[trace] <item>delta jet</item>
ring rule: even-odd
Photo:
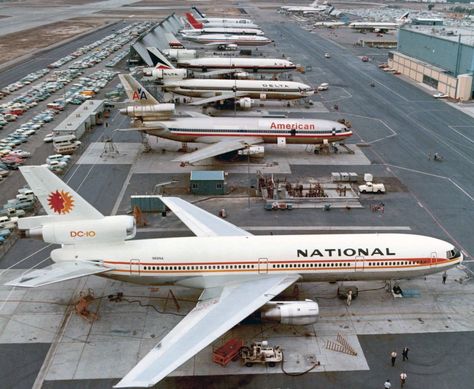
[[[25,273],[6,284],[15,287],[39,287],[91,275],[97,275],[111,279],[145,285],[175,285],[203,290],[196,306],[135,365],[114,387],[118,388],[139,387],[152,387],[255,311],[260,310],[262,319],[293,325],[305,325],[315,323],[320,312],[316,301],[273,301],[272,299],[297,282],[316,282],[362,280],[391,280],[419,277],[446,270],[461,263],[463,259],[461,252],[449,242],[426,236],[407,234],[328,234],[317,235],[256,236],[179,198],[161,197],[164,203],[197,236],[171,238],[131,240],[136,234],[135,219],[130,216],[104,216],[44,166],[26,166],[19,169],[48,215],[23,218],[18,221],[18,227],[26,236],[37,237],[48,243],[62,245],[49,253],[54,265]]]
[[[349,27],[360,31],[385,32],[392,30],[396,30],[398,29],[409,21],[408,17],[409,15],[409,11],[400,17],[396,22],[353,22],[349,24]]]
[[[224,26],[220,27],[207,27],[202,23],[196,20],[192,14],[186,12],[186,16],[191,29],[181,30],[181,34],[187,35],[208,34],[221,34],[244,35],[258,35],[262,36],[265,34],[262,30],[254,28],[246,28],[228,27]]]
[[[236,100],[239,98],[250,98],[264,100],[291,100],[311,97],[314,93],[314,88],[299,82],[287,81],[255,80],[195,79],[186,79],[184,80],[170,80],[165,82],[162,86],[163,90],[169,92],[185,96],[194,97],[200,97],[201,99],[191,102],[190,105],[201,105],[229,100]]]
[[[184,165],[194,163],[212,157],[241,150],[252,155],[256,150],[255,146],[264,143],[273,143],[283,146],[287,144],[317,144],[341,141],[351,136],[352,132],[345,124],[329,120],[243,117],[238,118],[212,117],[194,113],[192,117],[173,117],[174,111],[174,104],[161,104],[130,75],[119,75],[121,81],[129,99],[134,105],[121,109],[119,112],[132,118],[137,129],[151,135],[184,143],[193,142],[202,143],[208,145],[198,150],[186,154],[174,160]]]

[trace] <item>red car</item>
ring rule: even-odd
[[[10,154],[1,158],[0,159],[1,162],[10,163],[24,164],[24,159],[18,156],[12,155]]]

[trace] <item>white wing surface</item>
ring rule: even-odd
[[[187,105],[201,105],[208,104],[208,103],[221,101],[229,99],[233,99],[239,97],[245,97],[249,94],[246,92],[240,91],[242,92],[233,92],[225,93],[207,98],[201,99],[190,103]]]
[[[197,236],[201,237],[222,236],[251,236],[252,234],[232,224],[227,222],[222,219],[207,212],[177,197],[160,197],[164,204],[175,213],[178,218]]]
[[[299,279],[298,275],[281,275],[277,276],[261,277],[241,282],[230,283],[225,287],[204,290],[196,307],[137,364],[114,388],[133,387],[151,387],[164,378],[181,365],[245,318],[295,282]]]
[[[85,262],[77,261],[75,262],[59,262],[41,269],[34,270],[23,275],[5,284],[6,286],[25,287],[37,287],[77,278],[90,275],[102,273],[113,270],[113,268]]]
[[[228,74],[232,74],[240,72],[244,72],[246,71],[242,68],[231,68],[227,69],[221,69],[212,71],[204,72],[201,74],[202,78],[206,78],[208,77],[210,78],[216,76]]]
[[[234,138],[226,139],[202,148],[190,153],[184,155],[173,160],[173,161],[177,162],[181,162],[187,164],[191,164],[202,160],[208,158],[223,154],[229,152],[243,149],[248,146],[262,143],[264,139],[257,137],[246,137],[244,138]]]

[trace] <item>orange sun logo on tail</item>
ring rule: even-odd
[[[68,192],[56,190],[56,191],[51,193],[48,197],[48,203],[50,207],[55,213],[62,214],[66,214],[72,211],[74,204],[74,200],[72,196]]]

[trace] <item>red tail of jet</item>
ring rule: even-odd
[[[203,24],[197,21],[191,13],[186,13],[186,15],[187,19],[191,26],[195,29],[201,29],[203,28]]]

